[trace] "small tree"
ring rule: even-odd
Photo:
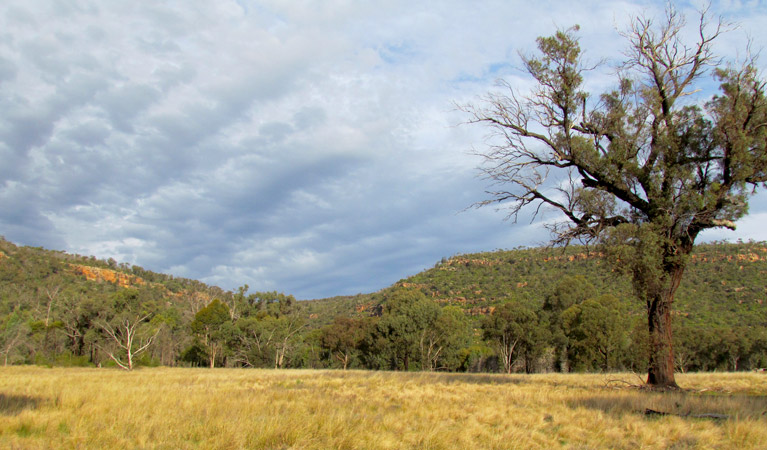
[[[8,365],[9,359],[13,353],[26,337],[29,331],[22,314],[17,310],[13,310],[9,315],[0,316],[0,354],[3,358],[3,366]]]
[[[270,315],[266,320],[267,325],[272,331],[275,341],[274,369],[282,369],[287,364],[286,358],[301,341],[300,331],[305,328],[306,325],[303,319],[297,314],[287,314],[274,319]]]
[[[540,345],[545,337],[544,329],[534,311],[517,301],[510,301],[500,306],[490,315],[485,317],[482,323],[483,337],[496,351],[502,362],[505,373],[511,373],[515,362],[518,358],[533,350]],[[526,371],[530,368],[530,364],[526,364]]]
[[[191,325],[192,332],[201,338],[201,343],[206,352],[208,359],[210,368],[214,368],[216,359],[222,352],[226,341],[227,333],[227,329],[226,324],[231,324],[229,307],[218,299],[214,299],[210,304],[198,311]]]
[[[589,69],[583,62],[575,28],[537,39],[540,56],[522,58],[526,69],[537,85],[530,95],[523,96],[505,82],[506,93],[490,94],[482,105],[465,107],[473,122],[485,124],[496,133],[486,154],[484,172],[497,188],[489,192],[490,198],[478,205],[500,204],[509,208],[513,219],[527,206],[550,207],[562,214],[565,220],[551,226],[557,244],[577,239],[602,241],[620,261],[619,267],[631,275],[637,296],[646,304],[650,344],[647,384],[675,388],[671,322],[672,303],[697,236],[704,230],[717,227],[735,228],[735,221],[747,213],[748,196],[767,181],[767,101],[764,84],[751,60],[741,67],[721,66],[712,51],[712,42],[724,31],[721,23],[710,26],[704,10],[700,15],[693,43],[683,42],[685,20],[670,8],[661,23],[638,17],[624,36],[629,44],[616,88],[595,98],[583,90],[583,74]],[[721,94],[700,105],[684,99],[697,91],[696,84],[710,66],[720,86]]]
[[[112,305],[97,322],[113,345],[102,347],[112,360],[120,367],[125,370],[132,370],[137,357],[148,349],[159,332],[159,328],[152,327],[149,323],[149,319],[153,316],[153,312],[148,304],[142,303],[139,292],[131,289],[125,289],[117,292],[112,298]]]
[[[611,295],[607,294],[594,299],[588,299],[581,303],[573,305],[562,313],[563,326],[570,343],[570,360],[575,368],[590,370],[596,368],[606,371],[617,368],[622,356],[622,352],[628,343],[627,333],[628,323],[627,316],[622,309],[618,299]]]
[[[569,308],[590,298],[595,292],[594,286],[583,277],[584,276],[568,276],[561,279],[550,294],[544,299],[543,310],[547,313],[551,332],[551,339],[554,352],[554,364],[557,371],[563,372],[568,370],[568,339],[564,331],[562,320],[562,313]]]
[[[378,350],[388,357],[391,369],[396,370],[401,369],[407,371],[412,369],[414,364],[418,362],[429,364],[430,356],[423,352],[428,352],[428,343],[424,341],[429,329],[440,315],[440,307],[419,290],[403,288],[398,288],[393,291],[384,305],[383,313],[376,325],[377,344]]]
[[[291,352],[299,345],[302,337],[300,333],[306,326],[305,321],[296,313],[280,315],[277,309],[272,310],[277,316],[269,314],[264,310],[260,310],[257,314],[242,318],[237,322],[236,327],[238,331],[239,345],[235,355],[242,364],[253,367],[267,367],[271,366],[277,369],[285,367],[289,361]]]
[[[356,319],[343,316],[339,316],[334,319],[332,323],[322,329],[320,337],[320,342],[323,348],[327,350],[331,355],[335,359],[341,363],[343,371],[347,369],[354,356],[358,349],[368,330],[365,322],[361,319]]]
[[[461,363],[460,351],[470,343],[469,323],[464,312],[458,306],[447,306],[438,310],[438,316],[421,331],[419,343],[422,370],[455,370]]]

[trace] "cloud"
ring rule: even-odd
[[[581,26],[582,45],[591,61],[620,59],[621,42],[613,26],[623,27],[631,14],[662,12],[663,2],[547,2],[537,3],[448,1],[436,5],[408,2],[289,2],[268,0],[102,3],[87,1],[11,0],[0,13],[0,167],[0,234],[21,244],[38,245],[117,260],[233,288],[246,283],[254,290],[279,290],[304,298],[375,291],[456,253],[539,244],[548,238],[540,223],[512,225],[493,209],[461,211],[483,197],[485,183],[476,177],[479,160],[468,154],[472,146],[481,146],[483,130],[457,125],[465,119],[452,104],[474,101],[502,77],[524,86],[518,53],[531,53],[537,37],[577,23]],[[757,30],[766,13],[742,3],[722,11],[743,22],[746,30]],[[589,87],[599,91],[612,83],[613,69],[609,63],[589,77]],[[722,46],[729,56],[744,39],[728,35]],[[766,203],[761,195],[753,201],[752,211],[760,212]],[[743,236],[758,235],[745,225]]]

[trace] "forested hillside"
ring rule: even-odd
[[[118,365],[129,369],[138,365],[266,367],[324,367],[411,370],[492,371],[562,371],[645,370],[646,318],[628,283],[599,252],[581,247],[500,251],[443,258],[436,266],[376,293],[297,302],[292,296],[276,292],[250,292],[247,285],[233,293],[195,281],[156,273],[117,262],[16,245],[0,239],[0,361],[6,364],[84,365]],[[674,321],[678,370],[744,370],[767,366],[767,285],[767,246],[762,243],[710,244],[698,246],[677,296]]]
[[[532,307],[542,307],[546,297],[564,277],[582,277],[586,279],[594,296],[610,294],[629,301],[633,295],[629,278],[618,275],[601,253],[576,246],[565,249],[521,249],[456,256],[442,261],[433,268],[399,282],[402,286],[419,288],[440,303],[459,304],[471,314],[481,314],[493,311],[496,306],[510,299],[520,300]],[[697,323],[715,326],[730,326],[741,324],[765,325],[767,320],[767,277],[767,245],[763,243],[731,244],[714,243],[697,246],[676,297],[675,308],[677,312]],[[631,309],[638,312],[644,306],[634,302]]]
[[[188,341],[188,323],[196,312],[215,298],[226,294],[220,289],[192,280],[155,273],[136,266],[118,264],[113,260],[102,261],[95,258],[29,247],[18,247],[8,241],[0,240],[0,357],[3,363],[32,363],[69,365],[98,364],[105,361],[109,352],[116,352],[115,346],[106,335],[108,329],[116,328],[128,314],[149,315],[146,326],[161,329],[154,338],[151,351],[145,361],[160,364],[174,364],[179,351]]]
[[[509,310],[509,304],[531,311],[542,322],[547,322],[549,337],[546,349],[532,352],[553,351],[551,364],[566,363],[566,367],[588,370],[627,368],[643,370],[645,329],[644,305],[635,299],[628,277],[621,276],[600,252],[576,246],[565,249],[532,248],[464,255],[444,259],[433,268],[400,282],[399,286],[417,288],[440,304],[458,305],[470,316],[494,314],[499,308]],[[736,370],[766,366],[767,314],[767,244],[752,243],[710,243],[697,246],[676,296],[674,322],[677,370]]]

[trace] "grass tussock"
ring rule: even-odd
[[[759,374],[682,374],[677,379],[688,391],[672,393],[653,393],[630,387],[630,376],[580,375],[490,375],[290,370],[199,369],[159,368],[127,372],[99,369],[48,369],[32,367],[0,368],[0,448],[16,448],[319,449],[458,449],[599,448],[629,449],[648,448],[763,448],[767,439],[767,376]],[[728,416],[719,420],[697,419],[691,416],[709,413]],[[650,417],[643,413],[647,408],[670,414]]]

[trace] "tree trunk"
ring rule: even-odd
[[[556,346],[554,351],[555,353],[554,367],[556,372],[563,373],[569,373],[570,369],[568,362],[568,349],[567,345]]]
[[[659,387],[670,387],[675,388],[679,386],[675,383],[674,372],[671,321],[671,307],[670,302],[665,299],[658,299],[651,304],[648,308],[648,318],[650,337],[650,357],[647,384]]]
[[[678,388],[674,374],[674,360],[671,321],[671,311],[675,293],[681,281],[684,270],[684,264],[677,264],[668,270],[669,286],[667,290],[659,290],[653,295],[647,299],[647,305],[650,346],[650,354],[647,384],[659,388]]]
[[[283,365],[284,361],[284,357],[286,352],[286,347],[282,347],[282,348],[277,350],[275,364],[275,369],[281,369]]]

